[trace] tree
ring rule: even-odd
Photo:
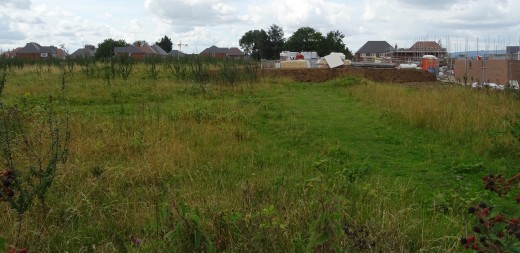
[[[267,33],[268,37],[268,45],[266,54],[266,58],[271,59],[278,59],[280,53],[283,49],[285,42],[284,33],[282,27],[276,25],[276,24],[272,24],[274,25],[271,25]]]
[[[89,45],[84,45],[85,50],[86,49],[90,49],[94,51],[96,50],[96,47],[93,45],[87,44]]]
[[[315,51],[321,56],[325,55],[326,51],[323,46],[325,41],[325,37],[321,33],[310,27],[302,27],[297,30],[292,36],[288,38],[286,44],[285,42],[285,47],[287,50],[299,52],[302,51]]]
[[[266,57],[266,50],[268,46],[269,42],[268,36],[266,32],[262,29],[263,30],[251,30],[247,32],[243,35],[239,41],[239,43],[245,54],[250,56],[255,59],[259,60]]]
[[[149,45],[147,44],[149,43],[143,40],[138,40],[134,42],[133,45],[137,47],[141,47],[145,45]]]
[[[324,55],[330,54],[332,52],[340,52],[344,54],[345,54],[346,58],[347,58],[351,59],[353,56],[349,49],[344,45],[343,38],[344,40],[345,36],[343,33],[338,30],[334,31],[331,31],[327,34],[324,45]]]
[[[106,39],[101,43],[98,44],[98,48],[95,55],[96,59],[113,57],[114,53],[114,48],[117,47],[124,47],[128,45],[123,39],[119,40],[115,40],[110,38],[111,39]]]
[[[162,48],[165,52],[170,52],[172,49],[173,44],[170,38],[165,35],[163,38],[162,38],[157,42],[155,44]]]

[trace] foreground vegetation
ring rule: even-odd
[[[62,145],[67,149],[66,163],[56,163],[56,171],[43,201],[35,201],[22,216],[3,201],[0,206],[0,237],[7,247],[27,248],[32,252],[300,252],[459,252],[462,248],[458,238],[470,232],[468,208],[484,200],[495,203],[506,213],[518,217],[515,206],[483,190],[480,178],[488,174],[512,175],[520,170],[518,123],[520,101],[515,94],[475,91],[461,87],[422,84],[409,86],[372,83],[352,76],[320,84],[298,84],[287,80],[261,79],[248,70],[251,65],[206,65],[193,62],[174,71],[177,65],[159,64],[154,71],[151,64],[137,64],[126,78],[117,70],[112,77],[110,63],[90,65],[92,73],[78,66],[67,71],[62,67],[27,66],[9,71],[1,99],[6,108],[24,108],[40,116],[51,103],[58,117],[68,117],[69,142]],[[25,164],[29,158],[16,154],[13,163]],[[22,154],[24,149],[11,149]]]

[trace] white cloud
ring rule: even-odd
[[[411,46],[415,40],[430,39],[443,39],[449,36],[475,41],[477,37],[512,37],[515,42],[520,34],[520,16],[516,13],[520,8],[520,1],[516,0],[351,0],[184,0],[142,0],[141,2],[120,0],[107,1],[101,0],[92,0],[88,2],[55,0],[0,0],[0,48],[4,49],[23,45],[30,41],[36,41],[42,44],[65,44],[74,49],[85,44],[97,44],[107,38],[124,39],[128,42],[139,40],[145,40],[151,43],[166,35],[176,43],[180,40],[190,45],[182,50],[189,52],[199,52],[210,45],[225,46],[238,46],[238,41],[245,32],[256,29],[268,29],[270,25],[275,24],[283,27],[286,38],[299,28],[309,26],[323,33],[338,30],[346,35],[345,42],[354,52],[368,40],[386,40],[392,45],[396,43],[400,46]]]
[[[29,0],[2,0],[2,2],[0,2],[0,7],[9,8],[24,9],[28,9],[31,5],[31,1]]]
[[[167,22],[180,31],[186,31],[194,29],[196,27],[206,27],[221,26],[226,24],[230,24],[241,21],[239,16],[235,7],[221,1],[213,0],[145,0],[145,8],[150,12],[160,17],[163,21]]]

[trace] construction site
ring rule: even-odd
[[[323,57],[318,56],[316,52],[293,52],[285,51],[280,54],[280,60],[272,61],[262,60],[261,65],[263,75],[286,76],[301,82],[322,82],[345,75],[353,75],[380,82],[392,82],[396,83],[413,82],[424,82],[439,81],[447,83],[454,83],[476,87],[489,87],[495,89],[503,89],[507,87],[518,89],[518,80],[520,80],[520,47],[508,46],[504,53],[490,54],[486,52],[483,56],[479,55],[472,57],[467,54],[463,55],[451,56],[445,48],[440,43],[433,41],[418,41],[411,47],[406,49],[391,45],[383,41],[369,41],[356,52],[354,59],[346,59],[342,53],[332,53]]]

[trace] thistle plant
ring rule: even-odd
[[[60,163],[65,163],[68,155],[68,145],[70,140],[69,121],[68,115],[58,113],[55,107],[54,98],[50,97],[43,106],[30,103],[25,97],[20,99],[18,103],[11,105],[6,105],[2,98],[0,88],[0,160],[2,164],[0,168],[0,178],[2,185],[0,196],[0,202],[6,202],[17,214],[18,235],[20,235],[23,217],[33,204],[35,199],[39,201],[43,219],[47,215],[46,198],[55,176]]]

